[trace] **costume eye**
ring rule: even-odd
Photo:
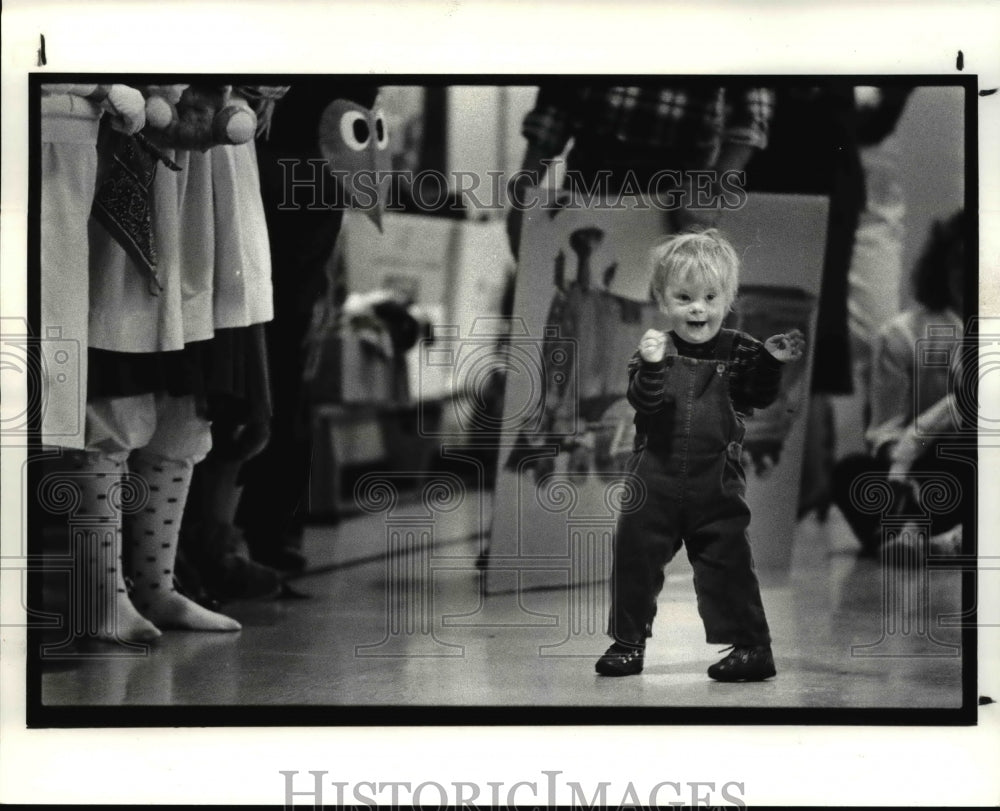
[[[371,128],[365,115],[357,111],[350,111],[343,114],[340,121],[340,131],[344,144],[354,151],[360,151],[366,148],[371,136]]]
[[[374,117],[375,141],[378,149],[384,149],[388,146],[389,138],[384,115],[382,110],[376,110]]]

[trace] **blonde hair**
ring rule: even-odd
[[[651,254],[652,264],[651,295],[658,305],[663,305],[665,291],[670,284],[691,278],[711,286],[717,286],[726,302],[727,310],[732,308],[738,291],[740,264],[739,256],[729,241],[716,229],[709,229],[700,232],[670,235],[653,247]]]

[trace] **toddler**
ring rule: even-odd
[[[745,416],[777,399],[783,363],[800,359],[806,342],[798,330],[768,338],[763,344],[746,334],[721,327],[734,302],[738,285],[739,259],[733,247],[715,230],[670,236],[653,250],[652,295],[668,320],[669,331],[647,330],[628,366],[628,400],[636,411],[635,451],[626,469],[641,481],[633,503],[623,505],[615,540],[609,633],[615,642],[596,664],[597,673],[608,676],[640,674],[666,566],[684,542],[693,567],[698,606],[708,642],[733,646],[728,656],[708,669],[708,676],[719,681],[757,681],[776,675],[769,635],[747,533],[751,515],[744,498],[746,482],[741,460]]]

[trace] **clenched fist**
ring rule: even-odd
[[[651,329],[645,333],[640,341],[639,350],[641,358],[645,361],[653,363],[661,362],[667,354],[676,354],[676,350],[668,334],[662,331]]]

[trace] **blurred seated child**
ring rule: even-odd
[[[894,501],[888,509],[896,515],[929,516],[931,530],[930,550],[936,554],[957,554],[961,543],[961,489],[952,503],[921,503],[921,483],[961,483],[969,476],[969,466],[954,458],[937,455],[940,444],[956,436],[959,430],[954,382],[958,376],[963,325],[964,231],[966,219],[961,210],[946,221],[935,223],[914,273],[914,305],[886,324],[879,333],[873,351],[869,428],[865,437],[871,454],[846,457],[835,467],[834,499],[867,554],[876,554],[882,542],[881,516],[862,509],[864,483],[858,480],[867,474],[872,484],[887,480],[893,491]]]

